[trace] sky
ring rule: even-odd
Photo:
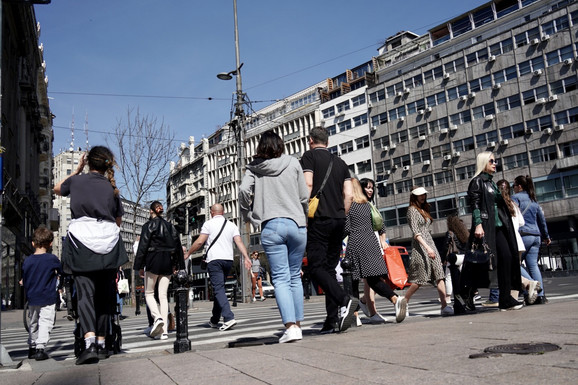
[[[234,80],[220,81],[215,74],[236,69],[233,0],[52,0],[50,5],[35,5],[36,17],[42,28],[39,42],[43,44],[51,111],[54,115],[54,154],[69,148],[71,140],[71,126],[74,120],[74,147],[86,147],[86,132],[90,146],[102,144],[118,124],[126,122],[127,112],[132,109],[163,123],[174,131],[177,142],[172,150],[176,161],[178,144],[194,136],[197,143],[230,119],[236,85]],[[338,75],[371,59],[385,40],[400,31],[409,31],[422,35],[433,27],[487,2],[480,0],[298,0],[290,1],[268,0],[237,0],[240,58],[242,66],[242,88],[257,110],[324,80]]]

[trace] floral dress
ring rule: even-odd
[[[369,203],[360,204],[353,201],[346,220],[345,231],[349,236],[346,249],[346,255],[352,262],[353,267],[352,276],[353,280],[359,280],[367,277],[387,275],[388,273],[380,243],[375,235],[372,224],[371,215],[371,207]],[[381,233],[385,230],[382,228]]]
[[[437,281],[441,280],[445,277],[440,256],[431,235],[431,228],[432,222],[429,218],[427,221],[415,207],[410,206],[407,211],[407,217],[409,225],[414,237],[412,241],[412,250],[410,258],[410,264],[408,274],[408,281],[419,285],[431,284],[435,285]],[[429,247],[435,251],[435,258],[430,258],[419,242],[415,238],[416,234],[420,234]]]

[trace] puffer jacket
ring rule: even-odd
[[[138,270],[145,267],[147,271],[160,275],[171,275],[175,266],[178,270],[184,269],[184,257],[182,247],[178,233],[174,226],[161,217],[157,216],[143,225],[133,269]]]

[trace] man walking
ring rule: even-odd
[[[208,246],[206,253],[207,270],[209,274],[210,281],[213,288],[214,300],[212,315],[209,322],[210,327],[217,328],[222,315],[224,321],[219,330],[224,331],[230,329],[237,323],[231,310],[225,289],[225,281],[230,272],[233,265],[234,256],[232,243],[234,242],[243,256],[245,268],[249,271],[251,268],[251,262],[249,256],[240,236],[238,227],[223,216],[224,210],[222,205],[217,203],[210,207],[210,211],[212,219],[203,224],[200,235],[190,248],[185,258],[192,253],[198,250],[207,242]]]
[[[344,331],[350,327],[358,304],[358,300],[348,295],[337,282],[335,269],[338,265],[344,234],[345,219],[353,198],[353,190],[348,167],[343,160],[331,154],[328,150],[328,131],[322,127],[314,127],[310,132],[308,140],[310,149],[304,153],[301,161],[306,183],[310,192],[310,197],[316,196],[323,184],[322,192],[319,197],[319,204],[314,216],[308,220],[307,254],[309,271],[312,278],[325,291],[327,317],[320,333],[330,333],[340,331]]]

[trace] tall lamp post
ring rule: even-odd
[[[236,67],[234,71],[218,73],[217,77],[222,80],[231,80],[234,75],[236,79],[236,91],[235,118],[230,124],[234,131],[236,139],[237,149],[238,186],[240,186],[245,168],[245,142],[244,119],[244,95],[242,89],[242,84],[241,69],[243,65],[240,61],[238,24],[237,15],[237,0],[233,0],[234,12],[235,53],[236,55]],[[248,292],[247,288],[248,284],[247,274],[241,256],[240,261],[241,291],[243,302],[248,302]],[[240,203],[237,196],[237,210],[239,217],[239,227],[243,243],[248,248],[250,244],[248,226],[243,224],[241,216]]]

